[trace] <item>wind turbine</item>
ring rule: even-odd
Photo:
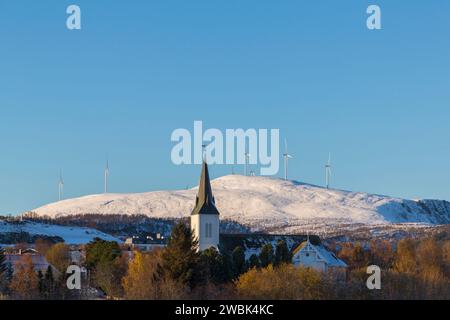
[[[325,166],[326,184],[326,188],[329,189],[331,178],[331,153],[329,153],[329,156],[327,164]]]
[[[64,183],[62,175],[62,170],[60,170],[60,171],[58,186],[59,200],[60,202],[63,198],[64,194]]]
[[[104,172],[104,193],[108,193],[108,181],[110,172],[109,169],[109,162],[107,158],[106,163],[106,164]]]
[[[245,154],[245,170],[244,175],[246,176],[248,175],[248,171],[249,161],[250,155],[247,151]]]
[[[285,138],[285,153],[283,155],[284,159],[285,175],[285,180],[288,180],[288,162],[290,158],[294,158],[288,153],[287,141]]]
[[[202,159],[205,163],[206,161],[206,149],[207,145],[206,144],[202,144]]]

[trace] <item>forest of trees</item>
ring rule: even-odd
[[[149,252],[127,251],[116,243],[97,239],[85,246],[86,257],[84,263],[89,275],[83,279],[83,286],[91,290],[68,290],[66,286],[66,270],[70,263],[69,247],[62,243],[54,244],[41,241],[35,245],[54,268],[49,267],[46,272],[35,272],[30,257],[24,254],[22,264],[13,273],[5,261],[4,253],[0,250],[0,297],[4,299],[91,299],[95,289],[109,299],[450,299],[450,240],[433,238],[419,239],[403,239],[394,244],[387,241],[373,241],[369,244],[353,243],[339,243],[332,250],[349,265],[346,279],[335,278],[332,274],[320,273],[308,268],[295,268],[291,262],[292,257],[285,242],[280,240],[274,247],[270,244],[265,244],[258,255],[253,255],[246,259],[244,249],[238,246],[231,252],[220,252],[212,248],[199,253],[195,249],[197,244],[189,228],[181,222],[174,227],[167,247]],[[368,290],[366,286],[366,267],[373,264],[377,265],[382,269],[381,290]]]

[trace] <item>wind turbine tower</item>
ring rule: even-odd
[[[60,202],[63,198],[64,194],[64,183],[62,175],[62,170],[60,170],[60,171],[58,186],[59,200]]]
[[[104,172],[104,193],[108,193],[108,186],[109,172],[110,174],[109,169],[109,162],[110,161],[106,160],[106,164]]]
[[[283,154],[284,160],[285,177],[283,178],[286,180],[288,180],[288,163],[289,159],[294,158],[288,153],[287,140],[285,140],[285,153]]]
[[[327,164],[325,165],[326,183],[326,188],[329,189],[331,178],[331,153],[329,153],[329,156]]]
[[[249,161],[250,155],[247,151],[245,154],[245,168],[244,175],[247,176],[248,174]]]

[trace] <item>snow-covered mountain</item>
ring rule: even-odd
[[[355,224],[374,225],[397,223],[416,223],[445,224],[450,223],[450,202],[438,200],[409,200],[365,193],[328,189],[321,187],[297,182],[265,177],[250,177],[235,175],[227,175],[212,181],[213,192],[222,219],[230,219],[251,226],[257,230],[286,229],[310,223],[329,225]],[[54,217],[78,214],[143,214],[152,217],[169,217],[178,218],[188,216],[193,208],[195,200],[196,188],[188,190],[164,191],[130,194],[107,194],[91,195],[49,204],[31,211],[38,214]]]
[[[95,229],[69,226],[63,226],[26,221],[22,222],[10,222],[0,220],[0,238],[6,238],[12,234],[20,234],[24,233],[28,234],[32,237],[37,236],[55,237],[62,238],[67,244],[82,244],[87,243],[97,237],[106,240],[111,241],[122,242],[118,239]]]

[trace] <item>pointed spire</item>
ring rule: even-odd
[[[197,214],[219,214],[219,211],[217,210],[212,192],[209,175],[207,163],[203,161],[202,169],[199,186],[198,193],[196,199],[196,203],[195,207],[192,212],[192,215]]]

